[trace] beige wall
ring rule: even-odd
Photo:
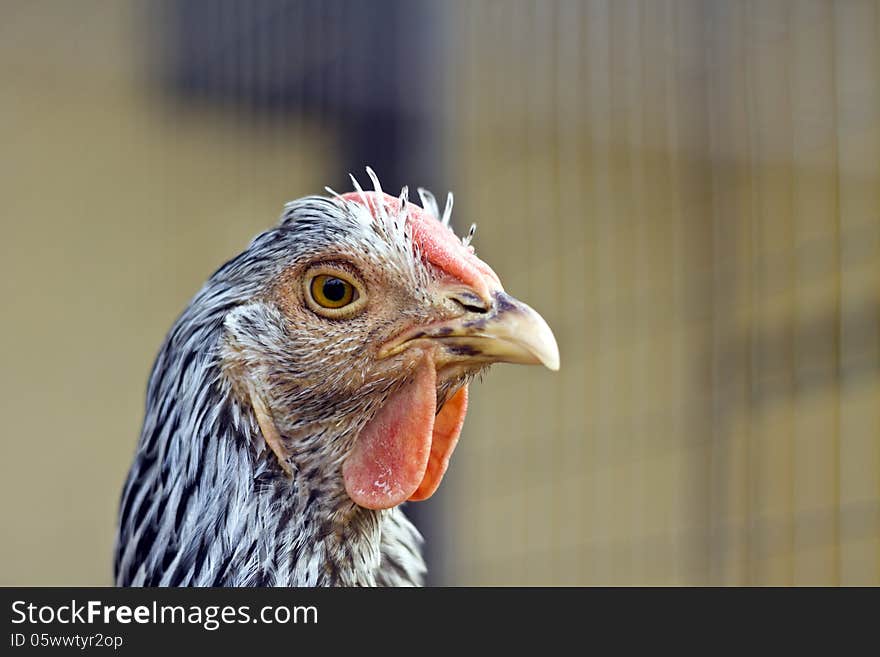
[[[475,392],[465,434],[444,487],[448,578],[458,584],[880,584],[880,2],[618,1],[554,3],[490,2],[462,6],[457,26],[457,208],[479,222],[475,246],[500,274],[509,290],[540,309],[558,334],[562,358],[561,373],[527,374],[498,367]]]

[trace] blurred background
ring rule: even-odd
[[[213,270],[276,220],[285,201],[330,187],[348,190],[347,172],[374,166],[387,189],[424,185],[440,195],[453,188],[459,232],[477,222],[476,248],[515,295],[537,308],[556,331],[563,359],[560,373],[501,365],[472,390],[472,409],[449,473],[433,500],[408,507],[427,536],[432,584],[880,585],[880,0],[824,0],[368,1],[5,0],[0,7],[0,193],[3,226],[0,409],[3,419],[0,585],[110,584],[112,546],[119,493],[139,434],[146,378],[159,345],[179,312]]]

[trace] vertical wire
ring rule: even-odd
[[[651,36],[645,28],[645,5],[639,0],[632,2],[631,13],[626,17],[632,41],[630,50],[632,59],[627,76],[630,80],[626,99],[632,108],[627,126],[626,147],[629,153],[629,168],[626,180],[632,199],[632,224],[629,243],[632,253],[632,278],[630,284],[632,319],[632,329],[628,351],[629,359],[627,376],[631,379],[632,401],[638,400],[639,408],[633,405],[629,430],[631,437],[631,452],[627,456],[631,464],[629,471],[630,508],[627,514],[630,519],[629,541],[630,563],[628,575],[631,583],[643,581],[646,573],[644,556],[647,524],[645,517],[646,488],[645,477],[650,466],[644,447],[648,444],[645,438],[650,392],[645,384],[648,369],[646,344],[652,315],[645,300],[648,280],[651,275],[650,256],[646,247],[645,198],[650,191],[645,174],[648,156],[645,137],[644,120],[645,106],[655,100],[646,88],[645,77],[646,69],[644,41]]]
[[[584,575],[578,542],[586,531],[583,502],[586,498],[585,480],[589,475],[575,465],[583,462],[584,444],[588,438],[586,423],[586,380],[587,373],[586,344],[589,334],[585,296],[591,292],[585,273],[587,223],[592,219],[584,212],[586,195],[580,190],[588,184],[584,168],[585,133],[583,88],[583,5],[575,0],[569,0],[560,6],[557,16],[558,50],[556,72],[556,138],[558,153],[556,161],[558,234],[568,236],[558,256],[560,280],[578,282],[585,293],[566,300],[560,285],[556,297],[557,308],[570,308],[571,312],[558,319],[565,323],[564,334],[573,335],[566,348],[572,374],[567,375],[559,396],[557,457],[552,478],[559,484],[551,501],[554,506],[555,543],[564,556],[559,568],[558,584],[582,584]]]
[[[592,500],[594,524],[592,542],[594,546],[591,568],[594,584],[611,583],[612,555],[603,547],[609,539],[607,500],[612,499],[609,470],[611,466],[610,446],[612,425],[610,410],[612,400],[611,387],[612,369],[610,361],[614,328],[613,299],[608,299],[614,276],[610,273],[613,261],[611,252],[612,232],[610,152],[611,146],[611,66],[610,11],[609,0],[592,0],[590,7],[590,50],[594,60],[590,65],[594,124],[593,150],[592,157],[596,171],[594,215],[597,219],[596,260],[596,285],[599,313],[596,345],[596,425],[594,464],[595,479]]]
[[[674,516],[663,529],[664,542],[673,567],[664,569],[655,564],[661,582],[688,583],[692,572],[691,558],[695,552],[691,543],[693,519],[689,513],[694,496],[690,491],[692,479],[701,476],[690,455],[696,436],[690,435],[689,409],[694,400],[688,398],[684,372],[683,345],[688,336],[687,292],[683,287],[687,270],[693,267],[693,256],[685,251],[682,244],[682,223],[697,211],[683,202],[683,197],[692,193],[693,184],[689,158],[694,158],[692,138],[688,133],[694,126],[679,127],[680,120],[697,124],[704,110],[690,85],[683,87],[682,67],[693,67],[692,50],[685,50],[691,43],[695,20],[699,17],[693,5],[668,2],[663,5],[662,36],[659,40],[666,60],[662,103],[664,111],[662,153],[656,165],[662,170],[662,188],[658,190],[661,199],[662,219],[668,232],[662,270],[665,288],[671,302],[670,317],[665,318],[663,349],[670,364],[672,384],[661,402],[669,411],[662,424],[665,435],[664,440],[671,448],[681,452],[681,461],[685,470],[682,477],[673,476],[669,513]],[[683,115],[684,108],[696,107],[696,116],[690,113]],[[685,93],[685,104],[679,103],[679,96]],[[691,340],[691,349],[699,347]]]
[[[759,529],[755,514],[755,479],[753,475],[753,458],[757,451],[755,445],[753,409],[756,397],[755,382],[755,373],[760,371],[760,355],[755,333],[756,301],[755,287],[760,284],[760,277],[756,283],[754,273],[759,270],[760,234],[755,225],[758,192],[754,181],[758,147],[753,126],[756,100],[752,72],[751,54],[754,47],[752,39],[753,14],[751,1],[744,6],[745,15],[744,36],[747,45],[743,55],[745,74],[746,116],[745,128],[747,132],[748,156],[747,160],[749,187],[747,230],[748,234],[748,274],[746,278],[746,297],[748,324],[747,332],[748,358],[745,377],[747,388],[745,412],[746,417],[745,456],[746,501],[745,510],[747,522],[746,585],[759,584],[754,571],[757,567],[755,537]]]
[[[539,95],[533,86],[537,81],[534,75],[538,57],[527,57],[519,44],[532,43],[536,54],[541,51],[543,44],[536,43],[536,15],[540,10],[535,3],[524,2],[519,5],[518,38],[513,41],[516,59],[522,72],[518,84],[520,88],[521,107],[526,110],[519,115],[521,128],[518,132],[523,135],[522,146],[523,158],[517,188],[522,197],[522,205],[517,214],[518,229],[529,237],[523,244],[523,254],[526,276],[521,282],[529,291],[534,281],[529,273],[535,268],[534,228],[527,221],[522,208],[535,208],[535,195],[532,176],[534,171],[531,165],[534,161],[539,140],[533,120],[536,100]],[[536,559],[535,551],[537,540],[533,519],[541,517],[543,510],[533,494],[524,491],[524,507],[526,511],[523,520],[523,536],[525,549],[520,560],[520,581],[527,584],[534,583],[530,562]],[[534,486],[534,479],[525,477],[528,463],[533,463],[542,457],[538,452],[538,446],[532,441],[527,441],[523,448],[523,455],[527,460],[522,464],[524,479]],[[531,400],[535,394],[534,382],[530,378],[522,389],[525,397],[523,407],[528,410],[523,422],[530,433],[532,424]]]
[[[723,265],[718,261],[722,238],[719,216],[721,211],[721,174],[719,163],[721,121],[718,116],[717,106],[719,102],[719,81],[721,77],[721,53],[717,34],[719,29],[717,7],[710,5],[707,26],[707,36],[705,43],[709,65],[707,75],[708,83],[706,88],[708,115],[708,158],[710,171],[711,199],[711,244],[712,248],[711,269],[712,282],[710,319],[711,333],[711,473],[713,484],[711,488],[709,507],[710,511],[709,584],[717,586],[723,582],[723,567],[726,550],[724,543],[725,509],[720,501],[727,497],[718,492],[726,479],[723,455],[723,426],[721,420],[724,396],[721,390],[723,375],[723,364],[720,356],[722,340],[719,315],[721,292],[724,288]]]
[[[842,299],[842,268],[844,264],[841,257],[842,228],[840,194],[840,145],[837,137],[839,120],[838,108],[839,96],[837,69],[837,59],[838,51],[835,33],[835,16],[833,7],[828,9],[828,38],[831,50],[830,76],[832,87],[831,114],[832,130],[834,138],[832,167],[834,202],[833,227],[835,254],[835,295],[833,309],[835,319],[833,331],[834,349],[833,359],[834,381],[833,455],[835,459],[831,465],[833,469],[834,547],[833,584],[837,586],[842,584],[841,513],[841,468],[842,434],[841,390],[842,382],[841,350],[842,336],[841,331]],[[880,1],[878,3],[878,19],[880,19]],[[880,35],[880,20],[876,34]],[[880,565],[880,555],[878,555],[878,565]]]
[[[785,443],[787,467],[786,506],[786,584],[794,585],[794,558],[795,524],[794,520],[795,500],[795,457],[794,450],[796,443],[795,404],[795,378],[797,362],[795,349],[796,329],[795,321],[796,313],[794,243],[796,232],[794,212],[794,198],[795,194],[793,180],[796,163],[794,159],[792,126],[795,110],[792,106],[791,94],[793,60],[794,56],[791,40],[792,22],[792,8],[786,5],[784,18],[789,36],[786,42],[785,75],[788,109],[786,119],[788,123],[788,139],[787,148],[789,160],[787,164],[787,218],[785,240],[786,292],[785,347],[787,356],[785,363],[784,383],[785,387]]]

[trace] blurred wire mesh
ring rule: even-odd
[[[556,331],[563,359],[559,374],[498,367],[474,390],[470,418],[447,479],[432,501],[410,507],[427,537],[434,584],[880,584],[880,2],[668,0],[409,2],[180,1],[5,2],[0,12],[0,40],[4,317],[0,390],[4,423],[1,584],[105,584],[110,582],[110,553],[118,493],[140,426],[144,382],[153,356],[175,315],[214,268],[275,220],[284,201],[331,186],[347,189],[346,174],[372,164],[390,189],[405,184],[455,190],[458,226],[479,223],[475,245],[513,293],[539,309]]]

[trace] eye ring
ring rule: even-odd
[[[362,308],[366,300],[362,287],[350,273],[333,267],[320,267],[311,269],[304,278],[305,297],[309,306],[313,312],[322,316],[335,319],[349,317]]]

